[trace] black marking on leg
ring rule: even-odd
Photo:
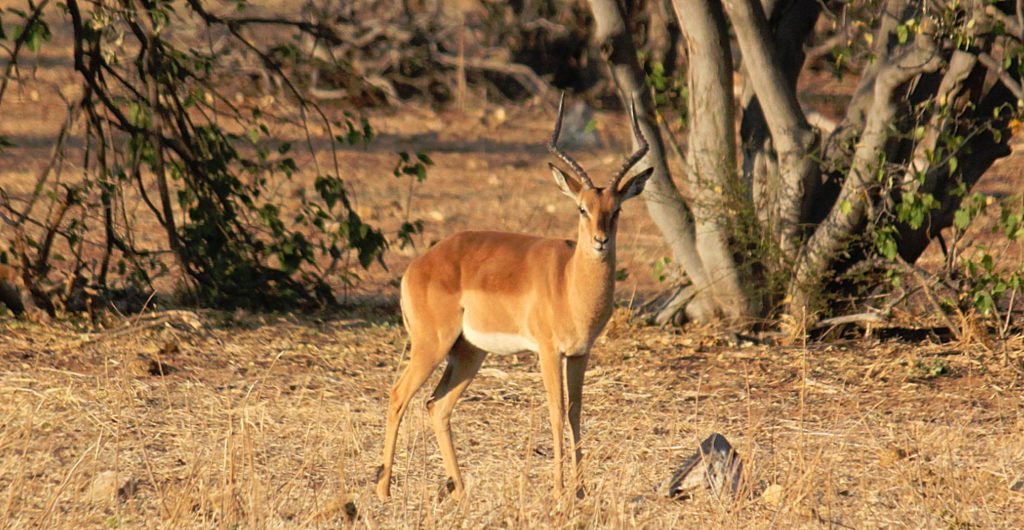
[[[344,506],[345,518],[348,522],[352,522],[357,518],[358,513],[357,507],[353,501],[348,501]]]
[[[384,465],[381,465],[377,468],[374,481],[379,482],[384,473]]]
[[[448,493],[450,493],[454,492],[455,488],[455,484],[452,478],[449,477],[446,482],[446,486]]]

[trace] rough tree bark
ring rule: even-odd
[[[771,231],[782,255],[787,261],[794,262],[800,245],[800,224],[805,203],[815,192],[820,173],[818,164],[811,154],[817,143],[817,136],[808,123],[778,58],[778,53],[762,5],[757,0],[731,0],[726,3],[743,59],[771,134],[772,142],[777,154],[778,180],[768,184],[768,193],[774,199],[769,201]]]
[[[675,0],[674,5],[688,45],[689,128],[687,185],[696,223],[696,249],[705,268],[718,303],[727,317],[737,319],[749,316],[750,303],[741,286],[739,272],[729,246],[731,219],[738,211],[748,211],[735,169],[736,151],[734,127],[733,85],[732,81],[733,67],[725,13],[717,2],[706,0]]]
[[[722,212],[717,212],[715,216],[705,217],[708,209],[700,209],[695,230],[690,211],[672,180],[665,157],[664,143],[653,116],[653,102],[645,81],[632,38],[628,33],[623,13],[615,0],[589,0],[596,23],[595,39],[606,57],[623,103],[627,107],[630,100],[635,99],[642,129],[652,145],[647,160],[656,169],[643,194],[649,213],[670,246],[674,257],[693,283],[693,300],[686,305],[687,317],[699,322],[707,322],[720,313],[730,319],[740,318],[748,314],[749,308],[739,283],[735,263],[731,258],[728,241],[718,219]],[[713,157],[707,157],[707,166],[714,166]],[[734,145],[729,151],[735,153]],[[731,73],[728,82],[731,87]]]
[[[686,273],[694,287],[694,299],[687,306],[687,316],[696,321],[705,322],[714,319],[718,309],[712,297],[710,283],[696,247],[691,213],[673,181],[667,165],[663,140],[653,118],[653,102],[645,85],[643,73],[638,62],[632,37],[628,33],[624,18],[616,0],[589,0],[596,24],[595,39],[607,59],[613,77],[625,105],[634,97],[641,129],[651,145],[645,162],[656,168],[643,193],[649,213],[671,249],[674,258]]]

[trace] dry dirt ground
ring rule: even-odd
[[[278,528],[302,527],[727,528],[745,527],[958,528],[1019,528],[1024,526],[1024,494],[1008,487],[1024,472],[1022,375],[981,346],[887,339],[786,346],[731,345],[698,329],[681,332],[632,325],[620,310],[596,346],[584,393],[585,499],[550,499],[551,442],[539,372],[533,355],[492,356],[456,410],[453,425],[470,497],[461,504],[442,494],[445,477],[423,406],[425,391],[414,401],[401,432],[392,501],[381,505],[373,494],[372,477],[379,458],[387,390],[402,362],[404,338],[392,305],[316,317],[205,312],[168,322],[144,319],[101,333],[64,325],[48,328],[11,320],[0,322],[0,525],[17,528],[125,527]],[[698,442],[711,432],[724,433],[737,447],[746,464],[747,485],[738,501],[726,502],[705,494],[684,502],[661,498],[658,488]],[[1009,343],[1011,361],[1020,362],[1022,343]]]
[[[498,107],[477,102],[464,112],[410,107],[371,116],[380,136],[370,147],[341,151],[342,174],[355,190],[358,210],[371,222],[393,231],[406,215],[426,221],[420,246],[388,255],[389,269],[373,268],[349,294],[361,303],[348,310],[318,315],[187,312],[127,316],[106,330],[71,321],[48,326],[8,319],[0,320],[0,528],[290,528],[294,527],[635,528],[1024,528],[1024,492],[1010,490],[1024,473],[1023,340],[987,344],[943,342],[929,333],[804,344],[764,345],[727,340],[709,329],[665,330],[630,323],[622,308],[595,347],[584,395],[585,500],[550,498],[551,442],[538,366],[532,355],[491,356],[455,412],[453,425],[470,498],[459,503],[443,495],[443,468],[423,409],[425,390],[415,400],[401,431],[392,500],[381,505],[372,494],[372,477],[379,458],[387,391],[402,365],[405,341],[394,300],[395,282],[409,259],[439,237],[467,228],[521,231],[561,237],[572,237],[573,209],[551,183],[544,146],[554,111],[535,107]],[[61,115],[56,90],[74,91],[72,78],[60,76],[61,55],[44,52],[33,74],[53,88],[38,92],[23,84],[11,85],[0,130],[19,146],[3,154],[0,181],[15,196],[27,190],[46,161]],[[734,502],[702,494],[684,502],[664,499],[658,489],[701,439],[715,431],[735,444],[746,464],[746,486]],[[629,273],[616,292],[623,307],[657,289],[651,264],[666,253],[639,200],[626,206],[620,236],[620,265]],[[626,146],[622,115],[600,112],[596,119],[606,147],[578,154],[599,181],[618,167]],[[391,176],[396,151],[426,149],[436,162],[425,183],[413,187]],[[977,189],[1000,195],[1020,190],[1023,162],[1016,156],[997,165]],[[278,189],[284,198],[309,185],[313,164],[307,157],[303,177]]]

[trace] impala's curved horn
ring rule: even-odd
[[[612,180],[611,186],[613,190],[617,190],[621,180],[631,168],[641,160],[647,153],[649,149],[649,145],[640,128],[636,114],[635,97],[631,97],[630,102],[630,116],[633,133],[639,145],[637,150],[627,159]]]
[[[559,148],[557,144],[561,130],[564,108],[564,92],[562,92],[560,99],[557,118],[551,138],[547,144],[548,150],[565,162],[582,181],[585,188],[595,188],[594,184],[580,164],[564,151]]]

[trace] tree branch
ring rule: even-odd
[[[1001,64],[987,53],[982,52],[978,54],[977,59],[991,72],[997,77],[1004,86],[1014,94],[1018,100],[1024,100],[1024,90],[1019,82],[1015,79],[1003,68]]]
[[[25,24],[22,31],[15,40],[14,45],[11,51],[9,60],[5,68],[2,82],[0,82],[0,103],[1,103],[14,70],[17,66],[19,52],[32,34],[28,29],[41,19],[45,7],[49,4],[50,0],[42,0],[39,4],[35,5],[32,11],[25,19]]]
[[[922,73],[935,70],[943,63],[931,39],[923,35],[916,38],[896,61],[883,67],[875,82],[874,104],[869,115],[850,170],[836,203],[808,241],[790,284],[788,313],[798,322],[813,319],[820,287],[825,280],[829,264],[842,246],[847,244],[857,227],[863,223],[871,200],[874,174],[889,137],[890,126],[895,117],[897,90],[913,78]]]
[[[795,259],[800,243],[799,229],[804,199],[813,195],[820,169],[810,155],[818,138],[807,122],[795,94],[783,71],[764,11],[757,0],[727,0],[726,4],[745,63],[746,71],[750,77],[770,131],[773,144],[778,153],[779,179],[774,185],[778,195],[772,209],[776,220],[773,232],[783,256],[790,260]]]

